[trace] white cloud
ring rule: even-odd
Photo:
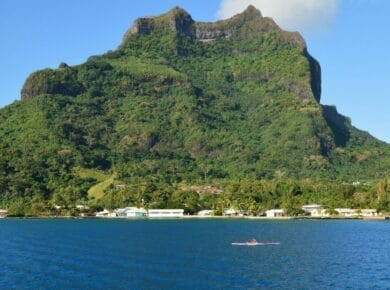
[[[248,5],[252,5],[259,9],[264,16],[272,17],[283,29],[291,31],[310,32],[324,32],[329,28],[337,11],[339,0],[222,0],[218,14],[218,18],[225,19],[243,11]]]

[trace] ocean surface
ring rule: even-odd
[[[296,220],[284,221],[200,219],[172,220],[116,220],[82,219],[0,219],[0,289],[7,289],[390,289],[390,221],[335,220]],[[278,241],[281,245],[253,246],[231,246],[232,242],[246,241],[252,238],[263,241]]]

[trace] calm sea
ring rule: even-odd
[[[312,220],[296,221],[222,220],[111,220],[82,219],[5,219],[0,221],[0,289],[271,289],[390,289],[390,221],[316,221]],[[279,241],[281,245],[243,247],[232,246],[231,242],[247,241],[252,238],[264,241]]]

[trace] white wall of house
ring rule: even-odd
[[[339,213],[337,214],[347,217],[354,217],[358,215],[358,214],[357,210],[348,208],[336,208],[335,211]]]
[[[308,204],[310,205],[306,205],[302,206],[302,210],[306,213],[311,215],[311,214],[314,210],[318,210],[323,208],[323,206],[322,205],[314,204]]]
[[[236,210],[232,208],[228,208],[230,209],[226,209],[224,212],[224,215],[229,216],[234,216],[238,215],[239,212]]]
[[[147,211],[145,209],[141,208],[131,207],[126,210],[126,217],[143,217],[147,215]]]
[[[141,217],[146,216],[147,212],[146,210],[142,208],[132,207],[127,207],[125,208],[119,208],[115,210],[114,211],[118,217]]]
[[[330,215],[327,211],[326,209],[315,209],[311,211],[310,216],[315,217],[329,217]]]
[[[197,215],[200,216],[210,216],[214,215],[214,211],[212,210],[202,210],[198,212]]]
[[[282,217],[284,214],[284,210],[282,209],[270,209],[272,210],[268,210],[264,213],[266,213],[266,217]]]
[[[364,217],[368,217],[377,216],[377,212],[376,209],[361,209],[361,215]]]
[[[148,212],[148,217],[153,218],[161,218],[168,217],[166,218],[177,217],[183,217],[184,215],[184,209],[149,209]]]
[[[0,209],[0,218],[3,218],[7,216],[8,215],[8,211],[4,209]]]
[[[111,212],[106,209],[103,209],[105,210],[96,213],[96,217],[108,217],[110,213]]]

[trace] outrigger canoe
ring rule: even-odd
[[[281,243],[279,242],[233,242],[232,245],[235,246],[251,246],[268,245],[278,245]]]

